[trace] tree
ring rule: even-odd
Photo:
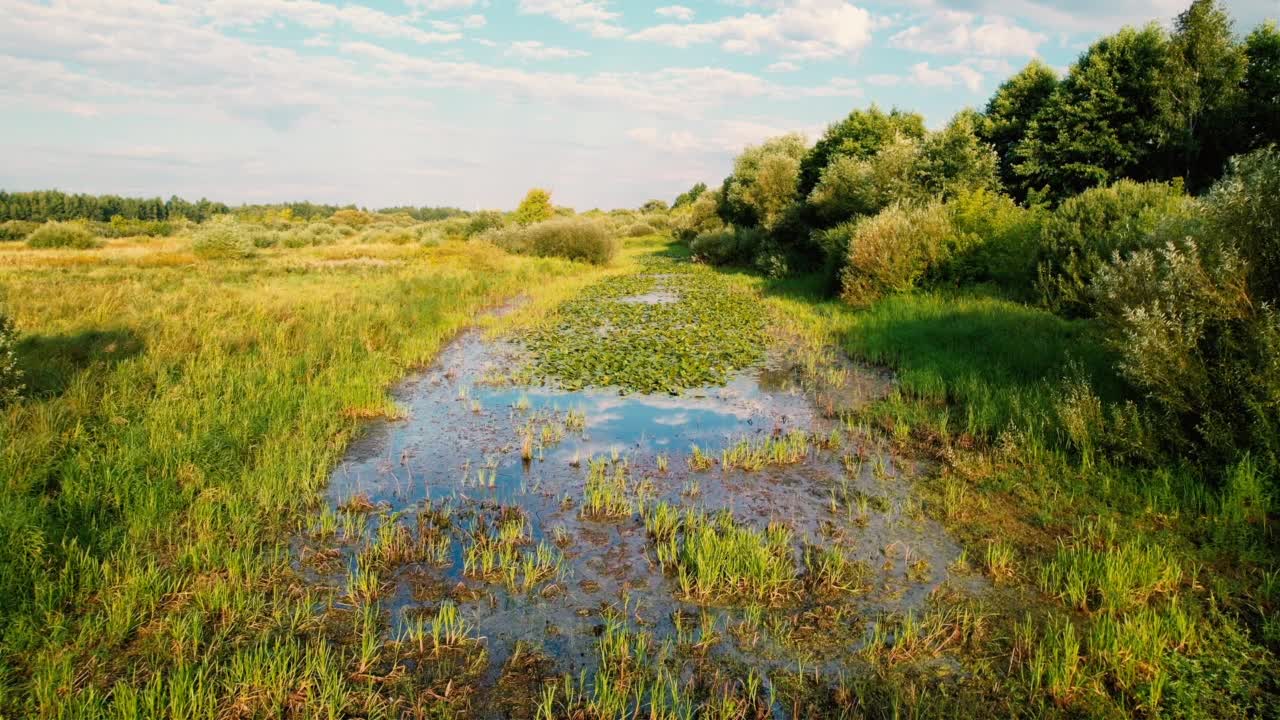
[[[828,227],[862,215],[874,215],[895,201],[910,202],[923,199],[926,195],[918,177],[921,157],[920,143],[913,138],[899,135],[895,137],[870,158],[861,158],[851,155],[837,155],[823,170],[819,182],[807,199],[811,213],[823,227]]]
[[[864,159],[873,156],[884,146],[899,136],[923,140],[926,133],[923,116],[895,109],[886,114],[873,104],[868,110],[855,110],[840,122],[830,125],[814,146],[804,157],[801,163],[798,189],[801,196],[808,196],[820,180],[822,171],[836,156],[850,156]]]
[[[929,134],[921,145],[920,159],[917,174],[920,183],[928,193],[942,196],[945,200],[960,191],[987,190],[995,191],[1000,188],[999,171],[999,157],[991,145],[979,139],[975,130],[982,118],[971,110],[958,113],[943,130]]]
[[[640,207],[640,211],[646,213],[666,212],[669,208],[665,201],[657,199],[652,199],[647,201]]]
[[[672,204],[672,209],[679,208],[691,204],[707,191],[707,185],[702,182],[698,182],[687,191],[679,195]]]
[[[555,210],[551,202],[550,192],[541,188],[532,188],[526,195],[514,213],[513,220],[520,225],[529,225],[550,219],[555,215]]]
[[[801,161],[807,150],[804,137],[797,134],[789,134],[767,140],[759,146],[749,146],[735,160],[733,174],[726,179],[721,214],[727,222],[745,227],[760,225],[767,230],[775,228],[797,200],[797,182]]]
[[[1163,82],[1160,104],[1168,127],[1169,176],[1183,176],[1191,191],[1205,187],[1220,175],[1228,157],[1239,148],[1238,135],[1235,131],[1241,102],[1240,85],[1245,76],[1247,59],[1243,48],[1234,41],[1231,18],[1216,0],[1194,0],[1191,6],[1177,18],[1174,31],[1168,45],[1168,61],[1161,75]]]
[[[1151,104],[1162,92],[1168,45],[1166,34],[1154,23],[1140,30],[1128,28],[1096,42],[1084,53],[1030,123],[1025,139],[1015,148],[1015,171],[1029,188],[1048,188],[1050,198],[1058,200],[1123,177],[1142,179],[1162,176],[1158,153],[1168,129],[1160,113],[1152,112]]]
[[[1247,67],[1242,84],[1243,101],[1240,115],[1241,128],[1237,131],[1242,135],[1248,149],[1261,148],[1273,143],[1280,143],[1280,30],[1275,21],[1269,21],[1254,29],[1246,40],[1244,50],[1247,61]]]
[[[1019,201],[1025,200],[1027,190],[1021,177],[1014,172],[1015,159],[1014,150],[1026,135],[1032,119],[1043,108],[1058,84],[1057,74],[1048,66],[1037,58],[1001,85],[986,105],[982,123],[977,126],[980,137],[994,147],[1000,159],[1000,177],[1006,189]]]

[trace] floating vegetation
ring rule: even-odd
[[[644,263],[646,272],[610,278],[588,288],[556,310],[536,326],[518,334],[533,358],[522,379],[538,383],[552,381],[569,390],[590,386],[616,386],[628,392],[678,392],[685,389],[726,383],[731,373],[762,360],[766,343],[765,312],[759,302],[743,286],[705,267],[663,258],[647,258]],[[629,302],[625,299],[653,292],[660,284],[680,298],[677,302],[649,303]]]

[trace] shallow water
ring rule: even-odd
[[[515,388],[491,383],[522,362],[515,347],[467,331],[442,352],[433,366],[395,391],[406,417],[374,424],[333,473],[328,496],[332,506],[374,505],[373,522],[403,521],[428,508],[450,507],[459,524],[491,522],[505,508],[519,508],[527,517],[531,542],[554,541],[563,555],[562,574],[527,592],[511,592],[503,584],[463,575],[464,532],[453,538],[447,565],[411,564],[394,570],[394,590],[381,600],[392,612],[393,628],[417,613],[431,614],[444,596],[454,599],[489,647],[491,680],[519,641],[540,648],[557,662],[557,671],[574,673],[594,667],[596,638],[605,608],[622,608],[661,641],[677,636],[675,620],[704,615],[720,636],[710,653],[767,671],[801,661],[829,672],[843,671],[879,613],[920,609],[961,551],[937,524],[924,518],[910,497],[909,467],[899,467],[881,443],[847,427],[839,450],[811,450],[803,463],[754,471],[691,470],[687,458],[694,443],[718,459],[722,448],[743,439],[759,440],[796,429],[828,433],[835,425],[817,415],[808,399],[779,371],[763,367],[739,374],[725,387],[686,392],[683,396],[625,395],[606,389],[568,392],[552,388]],[[647,503],[661,500],[711,511],[729,509],[738,522],[760,528],[779,520],[793,529],[797,565],[804,544],[842,546],[850,558],[871,568],[869,589],[832,598],[801,598],[765,612],[783,618],[777,627],[788,629],[745,644],[730,631],[743,617],[745,603],[709,606],[683,601],[675,581],[661,573],[639,514],[612,523],[584,519],[580,509],[591,457],[628,464],[634,486],[644,485]],[[569,410],[585,418],[584,427],[534,450],[532,461],[522,460],[522,437],[544,426],[563,428]],[[338,585],[355,565],[358,547],[345,547],[345,566],[313,572],[315,578]],[[832,492],[864,497],[861,512],[832,507]],[[836,618],[839,629],[806,639],[802,630],[824,617]],[[659,456],[666,456],[669,468],[659,470]]]

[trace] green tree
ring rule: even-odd
[[[926,131],[923,118],[920,114],[893,109],[888,114],[873,105],[865,110],[855,110],[842,120],[829,126],[814,146],[803,158],[800,169],[799,192],[801,196],[808,196],[820,180],[823,169],[837,156],[850,156],[863,159],[871,157],[896,137],[903,136],[919,140],[924,138]]]
[[[1160,102],[1168,128],[1169,176],[1183,176],[1191,191],[1207,186],[1221,173],[1228,157],[1239,145],[1237,128],[1241,100],[1240,85],[1245,76],[1247,61],[1244,48],[1235,41],[1230,17],[1216,0],[1196,0],[1177,19],[1168,46],[1168,61],[1161,75],[1163,85]]]
[[[895,201],[910,202],[924,199],[926,191],[919,181],[921,155],[920,142],[913,138],[899,135],[892,139],[871,157],[862,158],[851,155],[837,155],[823,170],[820,180],[807,199],[811,214],[822,227],[828,227],[862,215],[874,215]]]
[[[647,213],[666,212],[669,208],[665,201],[657,199],[652,199],[647,201],[639,208],[641,212]]]
[[[707,191],[707,185],[702,182],[698,182],[687,191],[678,195],[672,205],[672,209],[679,208],[691,204]]]
[[[926,192],[948,198],[960,191],[985,190],[998,190],[1000,186],[999,173],[999,157],[993,147],[979,138],[975,131],[982,118],[972,111],[962,111],[955,116],[943,130],[928,135],[922,143],[917,177]]]
[[[532,188],[526,195],[514,213],[513,220],[520,225],[528,225],[547,220],[555,216],[555,210],[551,202],[550,192],[541,188]]]
[[[767,140],[760,145],[747,147],[735,160],[733,173],[726,180],[722,205],[725,210],[721,213],[727,222],[746,227],[758,225],[770,230],[778,225],[797,202],[797,183],[801,160],[807,151],[805,139],[799,134],[789,134]]]
[[[1128,28],[1096,42],[1085,52],[1030,123],[1026,137],[1015,149],[1015,171],[1029,188],[1047,188],[1050,198],[1058,200],[1123,177],[1142,179],[1161,176],[1158,152],[1168,132],[1162,113],[1152,112],[1152,102],[1161,96],[1169,42],[1163,30],[1153,23],[1140,30]]]
[[[1246,40],[1244,49],[1247,60],[1247,67],[1242,84],[1243,101],[1240,116],[1241,127],[1236,131],[1241,133],[1248,149],[1264,147],[1273,143],[1280,143],[1280,30],[1275,21],[1269,21],[1254,29]]]
[[[1058,84],[1057,74],[1038,58],[1004,82],[987,103],[982,123],[977,127],[980,137],[992,145],[1000,158],[1000,177],[1006,189],[1019,201],[1026,199],[1026,189],[1023,178],[1014,172],[1015,159],[1014,150],[1025,137],[1032,120],[1050,98]]]

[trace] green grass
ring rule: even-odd
[[[254,695],[253,686],[310,688],[301,701],[373,715],[403,687],[373,687],[350,681],[352,670],[365,665],[374,649],[314,643],[309,610],[317,600],[288,590],[288,539],[318,502],[331,469],[365,418],[396,412],[386,390],[410,368],[423,364],[480,310],[519,293],[550,300],[591,278],[581,266],[558,260],[516,258],[484,246],[342,246],[259,252],[252,260],[200,263],[181,238],[137,244],[117,240],[94,252],[5,250],[0,256],[0,283],[23,336],[18,357],[28,372],[30,396],[0,412],[0,628],[0,714],[97,717],[116,711],[126,716],[210,717],[245,695],[255,711],[275,716],[286,699]],[[379,558],[406,552],[402,537],[392,531],[374,546]],[[276,658],[261,671],[278,677],[241,681],[237,673],[264,657]],[[375,595],[377,580],[367,574],[358,594]],[[544,574],[535,551],[534,578]]]

